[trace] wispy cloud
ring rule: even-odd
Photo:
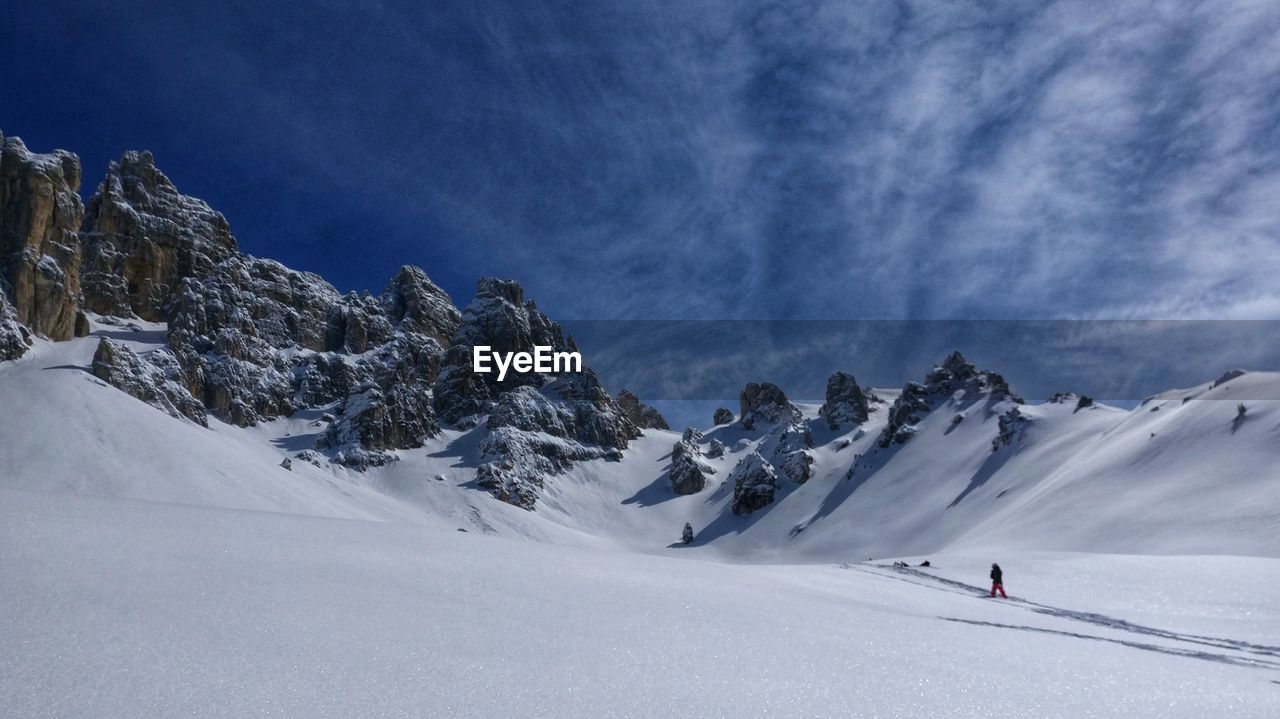
[[[138,106],[174,135],[143,143],[171,147],[199,141],[206,151],[179,154],[175,175],[206,178],[247,248],[334,276],[340,285],[377,288],[399,260],[420,262],[465,303],[475,274],[516,276],[551,313],[567,317],[760,318],[1280,317],[1280,251],[1280,7],[1271,2],[1148,2],[782,2],[606,3],[559,7],[533,3],[334,4],[306,10],[191,3],[181,12],[43,4],[30,17],[46,26],[7,41],[6,66],[89,83],[108,119]],[[23,87],[10,103],[64,118],[71,100]],[[99,128],[102,138],[135,137],[111,122]],[[65,38],[52,50],[31,38]]]

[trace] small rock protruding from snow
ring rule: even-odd
[[[279,466],[287,470],[292,471],[292,461],[290,457],[286,457],[281,461]]]
[[[718,426],[733,423],[735,416],[732,411],[726,408],[717,408],[713,415],[713,422],[715,426]]]
[[[723,457],[727,449],[726,444],[716,438],[712,438],[705,453],[705,457],[713,459]]]
[[[869,403],[867,395],[857,382],[853,375],[838,371],[831,375],[827,381],[825,401],[818,413],[824,418],[831,430],[839,430],[843,426],[853,426],[867,421],[869,414]]]

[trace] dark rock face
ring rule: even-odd
[[[0,291],[0,361],[16,359],[24,354],[32,342],[31,334],[27,328],[17,322],[13,308],[5,294]]]
[[[1023,404],[1022,398],[1013,393],[1001,375],[990,371],[978,370],[958,352],[953,352],[942,364],[937,366],[926,376],[924,384],[908,383],[890,408],[888,421],[878,441],[878,445],[883,448],[907,442],[915,434],[917,424],[933,409],[936,403],[953,397],[960,393],[964,396],[986,397],[989,402],[1010,401],[1016,404]]]
[[[477,374],[472,371],[472,354],[474,346],[489,346],[495,352],[531,351],[537,345],[552,347],[554,351],[567,351],[571,349],[565,341],[560,327],[539,311],[533,303],[524,301],[522,287],[513,281],[485,278],[478,282],[476,296],[463,312],[460,325],[449,349],[434,387],[435,407],[441,419],[450,424],[473,424],[472,417],[486,412],[501,393],[523,386],[542,387],[550,378],[535,372],[521,373],[511,370],[500,383],[496,373]]]
[[[853,426],[867,421],[870,409],[867,395],[857,383],[853,375],[842,372],[836,372],[828,378],[825,401],[819,411],[831,430],[838,430],[843,426]]]
[[[421,268],[406,265],[402,267],[385,289],[381,301],[387,318],[398,331],[425,336],[441,346],[447,346],[459,328],[461,316],[446,293],[431,281]]]
[[[643,429],[656,429],[669,430],[670,428],[667,422],[657,410],[640,402],[638,396],[623,388],[618,394],[617,399],[618,405],[628,419],[637,427]]]
[[[173,354],[165,349],[154,350],[142,358],[125,344],[104,338],[99,343],[92,362],[92,371],[95,376],[113,386],[175,417],[185,417],[207,428],[206,408],[187,390],[187,379]]]
[[[1247,373],[1243,369],[1233,369],[1226,371],[1213,382],[1212,387],[1216,387],[1224,384]]]
[[[300,360],[291,350],[324,350],[329,309],[341,300],[336,290],[315,275],[293,271],[276,262],[237,255],[222,262],[203,278],[184,277],[169,303],[169,344],[193,382],[192,391],[221,419],[243,427],[290,414],[300,407],[295,402],[295,377]]]
[[[895,443],[899,444],[907,442],[915,431],[915,426],[931,409],[928,389],[919,383],[911,382],[906,385],[899,396],[890,407],[888,421],[878,441],[879,446],[883,448]]]
[[[669,477],[673,491],[680,495],[695,494],[705,488],[708,476],[714,473],[714,469],[701,460],[703,455],[700,444],[703,434],[691,426],[683,434],[681,439],[675,443],[672,450]]]
[[[727,449],[726,445],[718,439],[713,438],[709,444],[705,454],[706,457],[713,459],[723,457]]]
[[[947,357],[941,365],[935,366],[925,379],[925,385],[931,393],[936,395],[949,394],[962,390],[992,395],[997,398],[1009,398],[1018,403],[1022,403],[1022,399],[1012,392],[1003,377],[998,373],[976,369],[974,365],[966,360],[960,352],[956,351]]]
[[[345,399],[339,415],[320,440],[320,445],[335,452],[334,461],[361,470],[386,464],[396,458],[386,450],[421,447],[426,440],[438,434],[439,428],[423,387],[395,384],[384,390],[375,385],[365,386]]]
[[[202,278],[213,274],[218,263],[238,254],[237,244],[224,217],[201,200],[180,194],[170,180],[156,167],[152,153],[130,151],[112,164],[87,205],[81,236],[85,249],[84,294],[86,308],[101,314],[123,316],[136,315],[148,321],[164,321],[167,317],[167,306],[182,278]]]
[[[716,426],[733,423],[735,417],[732,411],[726,408],[717,408],[713,415],[713,422]]]
[[[774,500],[779,487],[778,477],[775,468],[757,452],[753,452],[738,463],[729,478],[734,487],[731,509],[737,515],[746,515],[770,505]]]
[[[1011,444],[1030,419],[1023,415],[1019,407],[1014,406],[1002,413],[998,418],[998,435],[992,442],[992,452],[998,452],[1000,448]]]
[[[770,383],[749,383],[744,388],[740,396],[740,420],[744,429],[753,429],[758,421],[772,424],[781,421],[798,421],[801,415],[798,409],[790,403],[785,394],[778,386]]]
[[[482,463],[477,472],[477,482],[501,500],[531,509],[546,477],[564,471],[576,460],[617,457],[640,432],[618,403],[606,393],[593,372],[584,365],[581,372],[557,377],[545,373],[511,371],[499,382],[497,373],[474,373],[472,366],[474,346],[488,346],[495,352],[531,352],[535,346],[550,346],[555,353],[577,351],[571,340],[566,340],[560,327],[523,297],[523,289],[515,282],[489,278],[478,281],[476,298],[463,310],[460,323],[433,386],[433,405],[442,421],[461,428],[473,427],[484,414],[489,435],[482,440]]]
[[[83,206],[78,194],[81,176],[79,160],[75,154],[60,150],[47,154],[32,154],[19,139],[0,136],[3,148],[0,152],[0,290],[10,297],[14,321],[57,342],[88,334],[88,322],[79,308],[82,255],[77,233],[83,213]]]

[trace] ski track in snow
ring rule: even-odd
[[[1134,634],[1269,657],[1280,657],[1280,647],[1263,645],[1237,640],[1181,633],[1142,625],[1092,612],[1073,610],[1048,605],[1016,597],[996,601],[1043,615]],[[940,616],[945,621],[1025,631],[1031,631],[1112,643],[1139,649],[1242,666],[1280,670],[1280,661],[1216,653],[1057,630],[1049,628]],[[915,585],[985,599],[991,599],[988,589],[929,573],[917,568],[844,563],[840,568],[908,582]]]

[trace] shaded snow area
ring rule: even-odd
[[[691,432],[648,429],[617,455],[581,460],[543,477],[532,512],[499,499],[476,482],[490,430],[482,420],[444,428],[419,448],[387,451],[387,463],[360,471],[339,464],[321,442],[338,407],[314,407],[248,428],[172,415],[93,376],[94,354],[103,335],[143,360],[164,346],[165,326],[140,323],[131,328],[95,326],[94,336],[53,344],[41,340],[0,368],[0,717],[763,716],[1280,717],[1280,403],[1249,399],[1275,395],[1280,375],[1255,372],[1157,396],[1129,411],[1068,398],[1025,404],[993,374],[935,373],[926,384],[856,393],[843,405],[790,404],[762,385],[747,429],[739,417]],[[1003,566],[1009,601],[988,598],[987,571],[994,560]],[[676,542],[686,521],[698,532],[689,546]],[[673,446],[684,465],[673,488]]]

